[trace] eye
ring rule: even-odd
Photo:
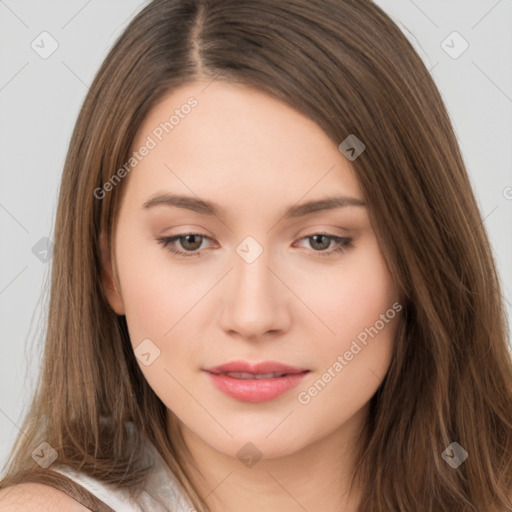
[[[197,257],[202,255],[201,247],[203,240],[211,240],[208,236],[198,233],[184,233],[168,237],[160,237],[156,240],[172,253],[178,256],[191,257]],[[315,233],[299,239],[302,240],[309,240],[314,251],[322,256],[331,256],[353,247],[352,243],[354,238],[337,236],[326,233]],[[181,247],[186,250],[176,249],[176,241]],[[332,241],[335,244],[331,245]]]
[[[163,237],[157,238],[157,241],[167,248],[170,252],[179,256],[183,256],[187,257],[194,256],[199,256],[202,254],[197,251],[201,245],[202,241],[210,238],[205,235],[197,233],[186,233],[169,237]],[[186,251],[177,250],[174,245],[176,241],[180,241],[180,244]]]
[[[310,241],[310,245],[314,248],[314,252],[318,253],[322,256],[332,256],[338,253],[345,251],[353,246],[352,241],[353,243],[354,238],[337,236],[326,233],[316,233],[302,238],[301,240],[306,240]],[[335,247],[328,251],[324,250],[330,247]],[[331,242],[335,243],[331,246]]]

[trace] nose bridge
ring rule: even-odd
[[[285,318],[286,298],[280,283],[269,269],[273,267],[272,258],[272,251],[257,240],[252,236],[247,236],[235,249],[233,270],[230,275],[229,295],[224,303],[226,308],[222,316],[225,329],[237,331],[244,336],[248,337],[260,335],[269,330],[276,330],[284,328],[283,319]]]
[[[234,279],[236,280],[235,289],[235,294],[241,299],[258,301],[263,300],[267,304],[271,302],[271,288],[275,292],[272,280],[274,278],[268,267],[272,267],[271,256],[272,252],[268,246],[265,246],[252,236],[246,236],[235,249],[237,256],[235,260]]]

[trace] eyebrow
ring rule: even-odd
[[[191,210],[200,214],[211,216],[220,216],[224,213],[224,209],[218,205],[214,203],[190,196],[186,196],[166,193],[153,196],[144,203],[143,208],[148,209],[158,206],[176,207]],[[320,211],[329,210],[342,207],[365,207],[366,203],[359,199],[347,196],[336,196],[311,201],[289,207],[285,213],[284,218],[297,218]]]

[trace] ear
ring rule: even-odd
[[[116,289],[116,282],[115,277],[113,274],[109,253],[107,238],[105,231],[102,229],[100,236],[100,245],[102,265],[101,272],[101,281],[104,293],[112,309],[119,315],[125,315],[125,309],[121,294],[118,290],[119,286]]]

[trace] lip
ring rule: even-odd
[[[265,402],[274,399],[298,385],[310,370],[305,368],[299,368],[272,361],[268,361],[254,364],[243,361],[235,361],[222,365],[203,369],[208,375],[215,387],[225,394],[235,399],[246,402],[257,403]],[[246,379],[233,377],[219,374],[223,372],[250,373],[254,374],[285,373],[280,377],[257,379]]]
[[[230,372],[236,372],[257,374],[274,373],[278,373],[295,374],[302,373],[310,369],[294,367],[274,361],[266,361],[259,363],[251,363],[239,360],[240,361],[233,361],[219,366],[204,368],[204,371],[216,374]]]

